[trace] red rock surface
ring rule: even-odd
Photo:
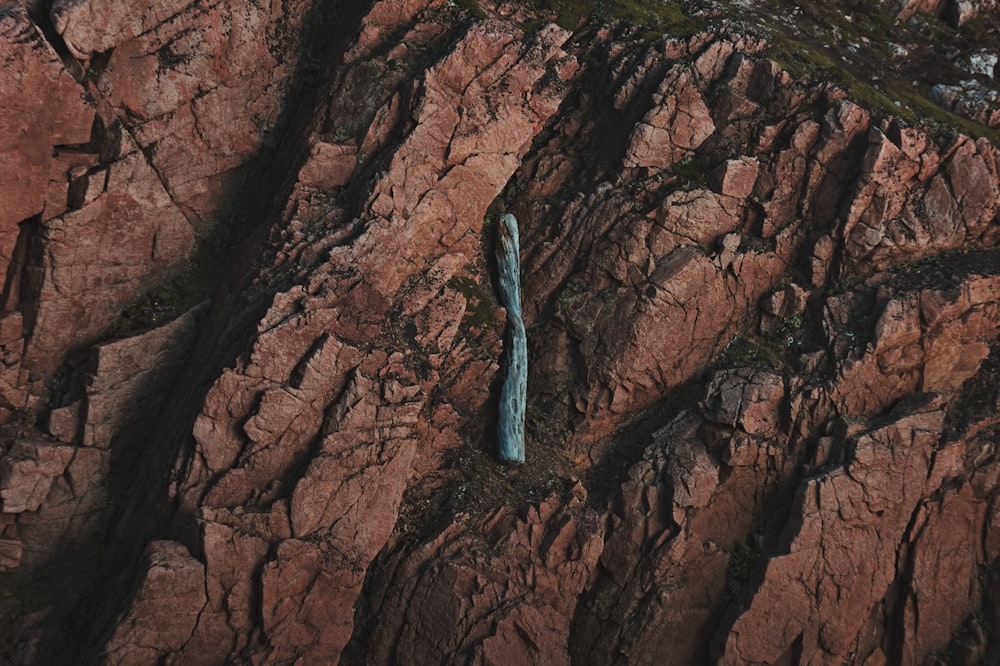
[[[95,111],[85,98],[83,89],[64,68],[56,53],[30,18],[24,5],[16,5],[0,15],[0,60],[6,73],[0,85],[0,106],[4,111],[0,124],[4,158],[0,163],[0,178],[6,190],[0,220],[0,267],[5,274],[13,252],[19,223],[46,210],[50,188],[65,191],[67,174],[80,158],[64,154],[58,147],[85,144],[90,141]]]
[[[885,116],[832,84],[805,84],[771,58],[768,42],[723,16],[683,38],[595,20],[562,29],[522,3],[381,2],[333,13],[319,4],[58,0],[46,18],[19,5],[0,12],[0,50],[11,73],[0,85],[0,142],[5,149],[0,257],[6,270],[0,337],[0,570],[0,662],[57,663],[861,664],[980,663],[994,655],[1000,605],[996,437],[1000,423],[1000,151],[993,143]],[[519,217],[530,364],[526,465],[508,469],[494,460],[495,400],[505,332],[492,284],[493,225],[504,211]],[[968,12],[960,3],[901,3],[896,13]]]
[[[193,239],[190,225],[173,203],[156,174],[139,151],[133,148],[109,167],[106,173],[95,174],[92,178],[104,178],[104,190],[88,205],[42,222],[35,238],[48,249],[39,262],[25,268],[31,291],[30,301],[21,305],[27,316],[30,335],[25,346],[24,368],[39,373],[50,373],[57,367],[67,349],[95,339],[107,328],[118,310],[143,290],[144,284],[152,275],[163,274],[183,262],[192,250]]]
[[[206,602],[204,579],[204,565],[189,554],[182,544],[168,541],[153,541],[147,548],[141,563],[142,578],[133,594],[131,612],[117,623],[114,632],[107,642],[107,663],[128,664],[155,661],[162,656],[170,655],[170,648],[190,635]]]

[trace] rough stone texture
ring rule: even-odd
[[[713,171],[708,176],[709,182],[717,192],[725,196],[743,199],[748,198],[753,192],[759,166],[756,159],[746,157],[735,160],[728,160]]]
[[[3,513],[12,514],[38,510],[47,497],[54,478],[62,475],[73,456],[73,447],[17,441],[0,461],[0,507]]]
[[[50,11],[54,25],[72,54],[80,59],[88,59],[95,53],[108,51],[122,43],[148,32],[173,17],[190,4],[190,0],[168,0],[137,5],[108,0],[61,0],[52,3]]]
[[[3,297],[5,310],[23,313],[25,345],[5,341],[0,379],[0,422],[17,410],[37,410],[44,382],[71,353],[97,341],[122,310],[156,284],[173,277],[193,255],[197,241],[217,245],[236,202],[233,191],[278,124],[302,43],[299,28],[305,8],[303,2],[274,5],[162,3],[133,4],[100,1],[57,3],[52,9],[55,24],[73,55],[94,59],[89,68],[64,66],[21,4],[2,12],[4,69],[18,74],[4,79],[0,93],[6,113],[0,127],[0,141],[4,147],[3,182],[11,185],[0,219],[0,268],[8,277]]]
[[[96,345],[91,349],[85,395],[80,409],[87,419],[75,429],[82,433],[79,444],[108,449],[115,434],[129,435],[128,431],[142,414],[155,411],[162,401],[163,393],[171,388],[176,376],[176,369],[190,350],[204,306],[198,306],[169,323],[145,333],[120,340]]]
[[[551,25],[525,44],[508,25],[495,23],[472,27],[444,58],[426,72],[421,96],[413,102],[415,126],[389,160],[388,168],[374,184],[367,213],[357,222],[362,230],[352,243],[333,247],[321,278],[277,295],[259,327],[250,356],[222,375],[209,392],[193,430],[199,454],[181,486],[181,502],[198,510],[201,550],[205,555],[208,604],[179,658],[192,660],[206,651],[221,658],[245,650],[281,661],[298,654],[311,661],[334,662],[352,636],[353,608],[364,582],[364,571],[390,537],[407,485],[455,437],[448,410],[433,409],[430,423],[423,421],[432,391],[443,379],[437,368],[458,367],[472,359],[456,337],[466,300],[445,283],[472,261],[484,213],[557,103],[562,80],[552,71],[566,59],[558,47],[568,34]],[[409,349],[391,346],[400,330],[384,316],[394,308],[413,318],[416,335]],[[431,320],[419,316],[411,297],[435,304],[455,303],[449,317]],[[263,643],[249,633],[255,623],[249,591],[257,586],[261,589]],[[266,528],[253,516],[264,516],[282,529]],[[415,279],[416,286],[396,295],[404,284]],[[426,367],[413,364],[417,355],[427,358]],[[310,186],[317,184],[306,166],[305,176]],[[326,149],[315,148],[312,161]],[[495,359],[485,369],[496,372]]]
[[[30,570],[49,562],[58,548],[71,549],[85,542],[107,518],[107,489],[105,483],[110,468],[107,452],[85,450],[36,436],[17,439],[0,460],[0,517],[3,535],[11,545],[10,569],[23,566]]]
[[[901,18],[907,18],[918,13],[924,13],[946,17],[953,25],[960,26],[983,14],[988,14],[997,10],[998,6],[996,0],[892,0],[886,3],[888,9]]]
[[[124,31],[111,39],[119,39],[139,24],[151,26],[116,46],[93,88],[119,117],[123,118],[174,201],[203,236],[210,232],[214,216],[229,206],[230,189],[240,183],[240,169],[256,155],[276,127],[300,46],[297,27],[304,11],[303,2],[273,4],[157,2],[136,6],[99,2],[69,2],[54,8],[58,28],[81,42],[76,47],[83,50],[102,50],[106,37],[94,33],[106,24],[90,21],[92,13],[112,11],[110,21],[122,20]]]
[[[943,12],[949,0],[891,0],[886,3],[887,8],[901,18],[907,18],[917,13],[925,13],[937,15]]]
[[[17,568],[20,563],[23,551],[23,545],[18,539],[0,539],[0,571],[4,571]]]
[[[937,290],[903,293],[888,298],[888,290],[882,289],[875,310],[869,312],[875,319],[872,337],[863,351],[844,354],[845,358],[838,363],[839,380],[833,391],[833,398],[845,413],[871,416],[881,412],[903,397],[919,391],[953,393],[969,378],[975,374],[1000,330],[1000,315],[996,307],[1000,278],[975,276],[964,283],[956,295],[946,295]],[[850,329],[844,326],[857,317],[864,306],[847,309],[841,299],[831,298],[828,305],[828,326],[837,345],[846,350],[852,345]]]
[[[1000,6],[996,0],[954,0],[949,10],[949,16],[956,25],[960,26],[974,19],[981,14],[995,13]]]
[[[148,546],[140,566],[143,573],[132,599],[130,613],[118,622],[104,649],[103,662],[110,664],[132,664],[153,662],[181,647],[190,636],[206,603],[204,565],[192,556],[182,544],[169,541],[155,541]]]
[[[695,75],[687,68],[678,65],[667,74],[653,98],[656,105],[634,129],[627,151],[625,163],[630,166],[666,169],[688,156],[704,142],[716,129],[710,114],[693,80]]]
[[[357,148],[349,144],[343,145],[333,144],[317,141],[313,146],[310,156],[299,172],[299,183],[305,186],[327,189],[334,189],[346,185],[350,180],[357,163]]]
[[[39,264],[29,266],[28,275],[34,287],[33,308],[28,308],[30,335],[23,364],[27,368],[38,373],[51,373],[62,359],[65,350],[93,340],[108,327],[119,310],[145,288],[152,274],[167,272],[188,258],[194,240],[191,226],[171,200],[155,172],[138,150],[133,150],[108,167],[103,193],[89,205],[43,222],[36,241],[47,249]]]
[[[579,483],[563,496],[552,496],[528,509],[524,517],[516,517],[501,511],[471,525],[459,517],[407,557],[390,563],[391,571],[378,612],[384,617],[375,633],[370,659],[376,663],[477,663],[570,664],[569,627],[577,600],[602,550],[602,534],[595,515],[583,505],[585,493]]]
[[[0,333],[0,564],[13,584],[0,586],[0,659],[18,663],[714,663],[983,663],[1000,633],[998,412],[1000,408],[1000,153],[992,143],[872,114],[834,85],[804,85],[760,53],[766,44],[728,16],[694,16],[712,29],[656,39],[629,25],[582,24],[574,34],[541,20],[523,3],[461,3],[387,0],[334,12],[302,3],[57,2],[51,14],[70,51],[62,66],[21,8],[1,12],[19,117],[0,136],[30,181],[14,181],[7,270]],[[494,224],[507,212],[519,220],[529,372],[524,466],[497,465],[494,437],[504,315],[495,298]],[[112,336],[146,306],[188,309],[208,291],[213,302],[162,327],[155,307],[129,337]]]
[[[904,256],[921,256],[932,252],[959,248],[996,233],[992,224],[1000,205],[996,162],[998,149],[988,142],[959,137],[939,156],[931,147],[927,136],[910,129],[901,130],[899,139],[893,142],[882,131],[872,128],[862,173],[845,222],[847,268],[852,269],[861,264],[887,267]],[[922,191],[920,196],[907,195],[918,184]]]
[[[883,426],[867,430],[846,442],[847,458],[843,466],[805,481],[793,506],[791,520],[794,531],[785,547],[777,546],[781,554],[768,558],[763,579],[748,607],[729,628],[719,663],[775,663],[792,650],[800,651],[802,663],[819,663],[846,658],[857,646],[858,637],[879,601],[887,595],[896,573],[898,549],[906,537],[913,507],[929,492],[928,477],[934,479],[933,453],[944,416],[937,399],[931,395],[889,417]],[[940,635],[933,645],[940,646]]]
[[[906,609],[904,613],[903,661],[914,661],[950,642],[953,635],[959,632],[966,619],[974,615],[981,592],[976,569],[979,562],[989,561],[976,545],[980,540],[979,536],[986,525],[985,520],[986,503],[976,496],[970,485],[966,485],[959,489],[946,488],[940,500],[926,502],[918,511],[910,537],[914,544],[911,557],[913,563],[906,595]]]
[[[943,107],[961,116],[994,128],[1000,128],[1000,93],[994,89],[981,87],[975,79],[962,81],[962,85],[952,85],[938,84],[931,89],[931,97]]]
[[[706,535],[699,529],[711,525],[709,515],[699,522],[690,519],[704,512],[721,517],[726,509],[713,496],[720,487],[720,463],[696,437],[699,419],[689,413],[655,434],[656,450],[647,450],[644,461],[632,468],[612,505],[606,542],[595,583],[584,597],[572,632],[574,660],[602,664],[618,660],[647,663],[693,663],[699,660],[713,613],[726,591],[727,548],[740,540],[740,531],[726,532],[734,526],[723,520]]]
[[[0,275],[6,275],[18,234],[18,223],[41,213],[47,208],[51,180],[53,189],[58,190],[60,179],[65,189],[75,156],[63,156],[58,147],[89,143],[95,112],[85,97],[83,88],[73,79],[39,29],[30,19],[25,5],[18,4],[4,10],[0,18],[0,65],[5,73],[0,83],[0,106],[4,111],[0,120],[0,149],[5,157],[0,162],[0,180],[4,185],[3,205],[0,209]],[[61,203],[65,207],[65,194]]]
[[[761,371],[738,370],[734,373],[727,372],[717,373],[709,384],[707,391],[712,398],[707,404],[706,416],[714,422],[741,429],[749,434],[766,437],[776,435],[781,414],[781,404],[785,394],[784,381],[780,375]]]

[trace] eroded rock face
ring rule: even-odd
[[[57,191],[62,186],[64,199],[68,171],[75,166],[89,166],[77,156],[64,155],[57,147],[85,144],[90,141],[95,111],[85,98],[83,89],[64,68],[56,53],[30,18],[25,5],[14,5],[0,14],[0,61],[7,73],[0,84],[0,105],[5,110],[0,125],[5,157],[0,165],[0,179],[4,184],[5,193],[0,220],[0,269],[6,273],[18,234],[17,224],[45,211],[50,195],[58,208],[60,204],[55,193],[49,194],[50,186]]]
[[[71,53],[78,58],[89,60],[93,54],[106,52],[123,43],[152,30],[173,17],[191,3],[186,0],[145,3],[135,6],[106,1],[67,0],[53,3],[51,9],[52,21]]]
[[[3,536],[8,548],[4,564],[5,571],[22,567],[30,570],[50,563],[58,549],[71,550],[87,542],[94,532],[102,526],[109,516],[107,479],[110,466],[109,452],[71,446],[40,436],[22,437],[12,442],[0,460],[0,522],[3,526]]]
[[[626,164],[630,166],[667,168],[691,155],[716,129],[709,110],[705,104],[693,79],[693,71],[678,66],[667,74],[653,98],[655,106],[636,127],[630,139],[626,154]]]
[[[594,511],[584,506],[586,494],[579,482],[562,496],[550,496],[518,517],[500,511],[476,522],[460,515],[414,553],[404,553],[391,563],[378,613],[380,617],[369,658],[378,664],[411,661],[422,663],[488,663],[570,664],[569,627],[579,595],[584,589],[603,546],[601,527]]]
[[[990,88],[982,88],[974,78],[959,85],[950,85],[940,84],[932,87],[931,95],[936,102],[945,108],[961,116],[994,128],[1000,127],[1000,92]],[[989,66],[990,77],[992,79],[992,66]]]
[[[51,373],[62,360],[66,349],[94,340],[110,325],[118,310],[141,293],[151,276],[167,273],[185,261],[192,250],[194,239],[190,224],[171,200],[155,172],[138,150],[134,147],[103,172],[89,176],[104,183],[103,190],[85,207],[42,222],[34,241],[47,249],[38,264],[29,265],[26,272],[32,288],[29,303],[24,304],[30,332],[22,365],[31,372]]]
[[[190,555],[183,545],[168,541],[156,541],[149,544],[140,565],[143,576],[133,596],[129,615],[120,619],[106,645],[107,663],[130,664],[153,661],[170,654],[170,649],[190,635],[206,602],[204,579],[204,565]]]
[[[787,545],[787,552],[768,559],[763,578],[749,606],[729,629],[720,663],[777,662],[797,644],[805,663],[846,657],[855,647],[869,615],[887,594],[896,574],[897,554],[911,520],[911,509],[928,493],[927,480],[934,477],[932,454],[945,415],[930,396],[920,404],[907,406],[905,416],[888,419],[884,426],[862,433],[845,442],[847,460],[843,466],[804,483],[792,509],[790,521],[798,530]],[[833,549],[824,548],[828,538],[837,544]],[[850,557],[850,553],[866,553],[864,558]],[[826,620],[818,624],[814,614],[822,615]]]
[[[804,86],[761,52],[767,44],[726,23],[688,37],[652,39],[627,27],[582,23],[573,34],[512,3],[483,3],[484,17],[440,0],[377,2],[327,35],[322,10],[301,4],[73,1],[55,2],[51,17],[69,52],[63,65],[22,8],[1,13],[3,52],[19,74],[0,94],[39,122],[0,125],[20,168],[10,201],[4,314],[0,317],[0,416],[7,420],[0,459],[0,567],[28,577],[67,554],[104,552],[93,601],[0,599],[17,663],[80,659],[116,663],[727,663],[921,663],[944,654],[973,663],[989,651],[982,624],[995,620],[996,503],[1000,352],[1000,151],[986,139],[941,135],[868,112],[835,86]],[[504,320],[493,290],[494,224],[507,211],[520,221],[524,315],[530,360],[525,466],[500,467],[492,449]],[[199,251],[213,253],[237,209],[241,241],[208,272],[214,285],[194,297],[173,297]],[[895,11],[945,12],[945,5],[909,4]]]
[[[527,41],[509,25],[497,22],[471,27],[445,57],[426,72],[421,93],[411,101],[415,125],[389,159],[386,172],[374,182],[366,211],[355,223],[362,230],[350,243],[333,246],[323,267],[304,283],[274,297],[249,356],[215,382],[194,425],[197,457],[181,483],[180,501],[196,514],[209,589],[207,606],[187,644],[175,646],[186,659],[222,644],[280,661],[299,654],[318,661],[335,661],[352,635],[354,606],[363,586],[365,569],[390,538],[407,485],[457,440],[452,405],[431,400],[435,388],[455,381],[442,373],[473,361],[457,334],[467,300],[448,282],[475,258],[482,218],[557,103],[572,68],[559,46],[569,34],[551,25]],[[255,622],[249,592],[259,586],[263,591],[263,642],[246,633]],[[399,316],[408,318],[415,332],[407,345],[399,348]],[[485,402],[484,388],[472,386],[473,404]],[[475,373],[496,371],[495,357],[486,356],[486,366]],[[260,515],[284,527],[278,531],[257,522]],[[323,187],[307,174],[306,189]],[[444,315],[428,318],[427,306]]]
[[[72,447],[60,446],[31,445],[25,442],[18,442],[3,459],[0,468],[0,498],[3,502],[2,509],[4,513],[13,514],[38,510],[48,495],[54,478],[62,475],[71,459],[73,451]]]
[[[906,18],[918,13],[923,13],[946,17],[952,24],[960,26],[974,19],[981,14],[988,14],[997,10],[996,0],[892,0],[886,3],[887,7],[901,18]]]
[[[5,412],[37,408],[43,379],[52,375],[70,352],[97,341],[122,309],[156,284],[176,275],[194,255],[197,243],[216,244],[226,224],[223,213],[235,209],[233,189],[277,125],[301,44],[298,27],[305,9],[300,2],[270,7],[157,3],[138,6],[112,2],[66,2],[53,6],[54,21],[72,54],[82,58],[100,55],[89,67],[80,65],[76,81],[20,5],[3,13],[3,49],[11,76],[4,80],[4,145],[9,147],[4,183],[11,184],[0,232],[0,266],[8,276],[4,297],[4,309],[24,314],[23,356],[0,372]]]
[[[176,377],[176,369],[188,354],[207,304],[201,304],[168,323],[141,334],[97,345],[92,348],[85,372],[83,395],[67,405],[51,410],[49,414],[49,433],[65,442],[104,449],[109,448],[115,436],[130,438],[129,431],[142,421],[140,414],[156,410],[162,403],[162,394],[170,389]]]

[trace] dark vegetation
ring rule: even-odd
[[[673,1],[625,0],[530,0],[529,4],[537,12],[547,14],[561,26],[574,31],[586,19],[591,18],[611,22],[622,22],[645,27],[650,38],[665,34],[683,37],[693,35],[701,29],[700,22],[687,14],[682,8],[681,4]]]
[[[853,100],[879,115],[894,115],[908,123],[928,123],[937,130],[948,133],[957,130],[973,136],[984,136],[994,141],[1000,140],[1000,131],[961,117],[937,105],[929,97],[931,88],[939,83],[952,84],[972,77],[955,63],[957,54],[995,45],[1000,29],[998,18],[981,17],[959,28],[953,28],[937,17],[920,14],[904,20],[894,19],[880,3],[798,3],[787,0],[773,0],[771,11],[747,16],[765,28],[770,46],[767,53],[800,80],[812,82],[830,81],[844,89]]]
[[[983,15],[958,28],[933,15],[918,14],[902,21],[892,16],[880,2],[799,3],[792,0],[768,0],[761,2],[708,3],[702,0],[530,0],[530,7],[567,29],[574,30],[587,20],[638,26],[649,41],[664,35],[684,38],[727,22],[742,33],[763,37],[769,45],[765,53],[803,83],[832,83],[843,89],[855,101],[878,115],[893,115],[910,124],[927,124],[945,135],[956,131],[1000,142],[1000,129],[989,127],[942,108],[929,97],[933,85],[954,83],[976,77],[981,84],[998,89],[992,80],[966,72],[955,62],[959,53],[994,47],[1000,37],[1000,17]],[[474,0],[463,0],[462,6],[475,5]]]

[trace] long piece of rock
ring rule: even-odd
[[[498,228],[497,255],[500,293],[506,310],[510,344],[507,349],[506,360],[506,375],[500,398],[498,431],[499,455],[502,460],[519,464],[525,461],[524,434],[527,376],[527,355],[526,334],[521,311],[519,240],[517,221],[513,215],[506,214],[501,217]]]

